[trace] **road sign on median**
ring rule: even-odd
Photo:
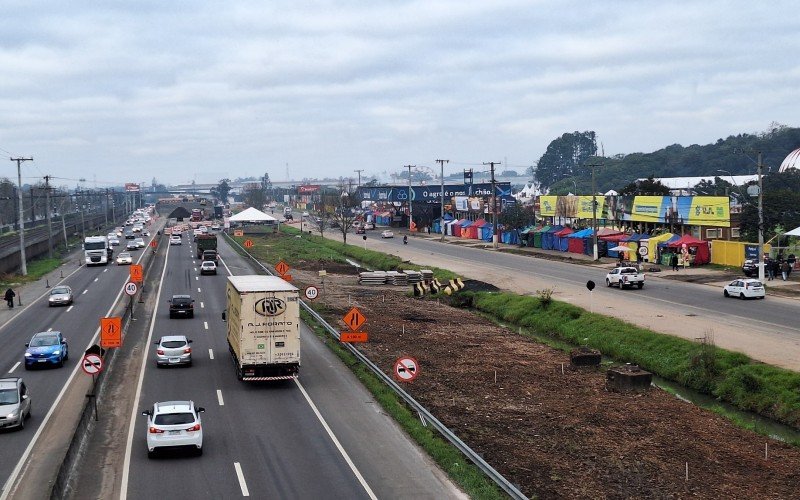
[[[103,367],[102,359],[98,355],[94,354],[87,354],[83,359],[81,365],[82,370],[86,373],[90,375],[94,375],[102,371]]]
[[[100,319],[101,333],[101,348],[118,348],[122,346],[121,327],[121,317],[105,317]]]
[[[143,270],[142,265],[138,264],[132,264],[129,269],[130,273],[130,279],[132,282],[141,283],[143,280]]]
[[[137,287],[136,283],[132,282],[128,282],[125,286],[125,293],[130,296],[131,296],[135,295],[137,291]]]

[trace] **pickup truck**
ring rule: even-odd
[[[639,272],[635,267],[627,266],[615,268],[608,273],[606,277],[606,285],[610,287],[615,285],[622,289],[627,286],[631,288],[635,286],[642,290],[645,280],[645,275]]]

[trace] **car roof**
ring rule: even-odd
[[[202,262],[202,265],[210,264],[216,266],[216,263],[213,261],[207,260]]]
[[[751,278],[739,278],[738,281],[751,282],[760,282],[760,280],[759,279]]]
[[[21,377],[5,377],[0,379],[0,389],[5,389],[16,388],[17,384],[21,381]]]
[[[40,337],[55,336],[60,334],[62,332],[58,331],[47,331],[45,332],[38,332],[33,335],[33,337]]]
[[[193,401],[166,401],[164,402],[158,402],[154,404],[155,409],[155,413],[163,414],[164,413],[170,413],[187,412],[192,410],[193,406]]]
[[[184,335],[167,335],[161,337],[160,342],[169,341],[181,340],[184,341],[188,340],[186,336]]]

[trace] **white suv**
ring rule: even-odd
[[[196,407],[192,401],[168,401],[155,403],[151,409],[143,411],[142,415],[147,416],[147,440],[148,457],[153,457],[158,448],[168,449],[186,447],[196,451],[198,455],[202,455],[203,437],[201,419],[199,414],[205,411],[203,407]]]

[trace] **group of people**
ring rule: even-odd
[[[780,274],[784,282],[788,279],[795,264],[796,258],[794,254],[790,254],[785,260],[779,253],[778,258],[774,259],[771,258],[767,255],[764,256],[764,266],[767,273],[767,280],[770,281],[776,278]]]

